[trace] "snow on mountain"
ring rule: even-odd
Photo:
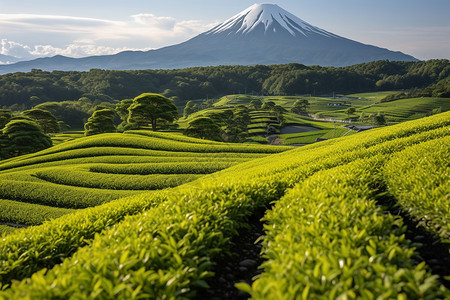
[[[283,29],[288,31],[293,36],[300,34],[308,37],[308,33],[317,33],[325,36],[336,37],[336,36],[326,31],[312,25],[304,21],[275,4],[255,4],[207,32],[207,34],[215,34],[224,32],[238,25],[240,26],[236,33],[241,33],[245,34],[254,30],[258,25],[262,24],[265,28],[265,33],[269,30],[276,30],[273,26],[274,22],[277,22]]]
[[[210,30],[196,36],[185,42],[155,50],[145,51],[126,51],[114,55],[94,56],[76,59],[62,56],[57,56],[50,58],[43,58],[6,65],[0,65],[0,74],[37,69],[48,70],[85,71],[94,68],[120,70],[155,69],[157,68],[170,69],[203,66],[273,64],[299,63],[307,65],[338,66],[345,66],[379,60],[406,61],[418,61],[413,57],[403,53],[360,43],[331,33],[310,24],[274,4],[255,4]]]

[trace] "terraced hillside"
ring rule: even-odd
[[[3,225],[0,232],[9,232],[18,227],[40,224],[46,220],[75,212],[75,210],[99,205],[116,199],[138,194],[152,190],[158,190],[177,186],[245,161],[266,156],[269,153],[284,151],[288,148],[241,145],[232,145],[190,138],[167,133],[157,133],[146,131],[131,131],[126,134],[106,134],[83,138],[63,143],[44,151],[4,161],[0,164],[0,222]]]
[[[83,299],[192,299],[199,293],[206,293],[210,297],[226,298],[225,294],[208,287],[208,283],[234,284],[236,280],[218,271],[228,250],[235,251],[229,240],[238,235],[257,211],[265,210],[264,231],[261,254],[266,259],[260,267],[262,271],[253,283],[238,283],[237,287],[258,299],[450,299],[450,291],[444,278],[448,275],[448,244],[450,228],[449,178],[450,112],[426,118],[319,143],[245,162],[176,187],[127,197],[61,217],[42,225],[20,230],[0,240],[0,278],[4,286],[0,299]],[[418,235],[416,226],[435,237],[431,251],[444,246],[444,254],[435,254],[432,261],[419,256],[417,250],[424,235]],[[80,139],[46,151],[46,155],[63,155],[92,144],[91,139]],[[6,162],[25,172],[29,166],[20,163],[34,159],[38,165],[41,154]],[[96,144],[105,147],[114,142],[122,147],[129,144],[126,138],[118,142],[109,135]],[[214,144],[200,144],[199,148],[222,147]],[[143,152],[144,141],[133,144]],[[183,151],[173,145],[171,151]],[[23,280],[10,285],[13,279]]]

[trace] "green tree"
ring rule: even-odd
[[[84,127],[86,136],[110,132],[115,132],[116,128],[114,124],[114,118],[116,114],[115,110],[107,108],[107,109],[96,110],[88,120]]]
[[[197,111],[198,109],[198,108],[197,104],[193,103],[192,101],[188,101],[185,106],[184,111],[184,116],[185,118],[189,116],[191,114]]]
[[[296,101],[291,109],[291,112],[298,114],[306,114],[307,112],[307,108],[309,105],[309,104],[308,100],[304,99],[301,99]]]
[[[129,111],[128,123],[133,124],[138,128],[151,124],[153,132],[157,130],[157,124],[158,120],[165,120],[169,122],[173,122],[178,116],[178,112],[176,106],[167,98],[158,94],[149,93],[145,93],[133,99],[133,102],[128,109]]]
[[[272,110],[275,106],[276,104],[272,101],[267,101],[266,103],[265,101],[261,108],[264,110]]]
[[[31,96],[30,99],[31,106],[35,106],[43,102],[39,97],[35,96]]]
[[[373,115],[374,123],[377,125],[384,125],[386,124],[386,120],[384,114],[383,114],[379,112],[374,116]]]
[[[280,105],[275,105],[272,110],[275,114],[277,118],[277,120],[280,125],[280,126],[284,126],[285,122],[284,113],[288,111]]]
[[[54,115],[49,111],[37,108],[35,108],[22,112],[22,115],[29,118],[34,121],[41,127],[45,134],[46,133],[52,133],[59,132],[60,128],[59,127],[58,121]]]
[[[2,131],[3,137],[3,142],[5,146],[4,152],[6,152],[8,156],[16,156],[35,152],[52,146],[52,140],[48,136],[44,134],[40,126],[31,120],[13,120],[6,124]]]
[[[116,111],[122,121],[118,128],[122,129],[121,130],[126,128],[128,123],[127,122],[129,116],[129,112],[128,110],[132,103],[133,103],[133,99],[125,99],[116,104]]]
[[[350,115],[354,114],[356,111],[357,110],[353,107],[350,107],[346,109],[345,112],[348,116],[349,120],[350,119]]]
[[[261,108],[263,104],[261,100],[259,99],[254,99],[250,101],[249,106],[251,108],[256,110],[261,109]]]
[[[221,135],[222,131],[219,125],[215,121],[210,118],[206,117],[200,117],[190,122],[188,128],[185,130],[185,134],[189,136],[199,138],[220,141],[221,139]]]
[[[240,142],[245,141],[248,136],[248,125],[251,121],[251,119],[248,108],[243,105],[238,105],[233,109],[231,118],[226,122],[226,126],[225,133],[226,131],[228,141],[233,142]]]
[[[7,109],[0,109],[0,129],[4,128],[5,125],[11,120],[12,116],[12,111]]]

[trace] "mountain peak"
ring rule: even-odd
[[[385,49],[360,43],[328,32],[306,22],[275,4],[255,4],[208,31],[200,34],[183,43],[145,52],[123,52],[108,56],[95,56],[77,59],[64,57],[43,58],[27,62],[21,62],[0,66],[0,73],[19,72],[29,71],[33,69],[54,70],[88,70],[94,68],[104,69],[123,70],[158,68],[179,68],[221,65],[240,65],[301,63],[305,65],[344,66],[377,60],[418,61],[414,57]]]
[[[264,25],[264,32],[272,31],[276,31],[277,27],[287,31],[293,36],[307,36],[312,33],[319,34],[326,36],[334,36],[333,34],[314,26],[304,21],[275,4],[255,4],[239,13],[207,32],[207,34],[215,34],[225,32],[239,34],[247,34]]]

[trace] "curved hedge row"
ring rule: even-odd
[[[9,170],[15,171],[19,168],[32,168],[46,166],[51,163],[54,165],[62,164],[91,162],[92,159],[99,161],[103,159],[107,160],[107,157],[117,157],[117,163],[122,163],[120,160],[132,162],[171,161],[179,161],[212,160],[218,159],[225,160],[247,160],[264,157],[267,154],[255,153],[208,153],[186,152],[171,152],[167,151],[116,147],[92,147],[88,148],[77,149],[48,154],[35,154],[36,156],[28,155],[20,159],[10,160],[0,164],[0,172],[3,173]],[[129,161],[131,157],[134,157],[134,161]]]
[[[168,174],[160,174],[144,175],[149,173],[128,173],[112,174],[95,173],[69,168],[54,168],[36,172],[35,176],[39,178],[55,184],[98,189],[123,190],[154,190],[174,187],[191,181],[200,178],[202,175],[192,174],[178,174],[174,172],[168,172]],[[102,171],[111,170],[103,166],[98,166]],[[115,165],[108,165],[107,167],[111,168]],[[91,171],[96,168],[91,167]],[[114,167],[113,171],[118,171]],[[112,172],[104,172],[107,173],[114,173]],[[136,175],[129,175],[131,174],[138,174]]]
[[[71,209],[67,209],[51,207],[42,205],[25,203],[16,201],[0,199],[0,223],[10,223],[22,225],[38,225],[42,224],[45,220],[55,219],[67,214],[75,212],[75,210]]]
[[[450,242],[450,199],[449,192],[450,172],[450,136],[441,138],[410,147],[394,155],[390,161],[385,165],[383,173],[383,178],[391,195],[397,199],[402,209],[404,210],[423,226],[430,231],[441,237],[444,242]]]
[[[287,192],[296,200],[297,191],[307,200],[326,198],[333,198],[339,210],[329,210],[329,219],[322,213],[324,220],[333,220],[343,228],[352,229],[351,224],[363,225],[364,211],[369,216],[387,218],[381,222],[376,221],[371,231],[360,231],[360,241],[368,239],[363,250],[375,258],[367,264],[364,257],[359,265],[363,282],[352,281],[362,288],[353,292],[363,294],[366,287],[375,289],[374,297],[384,293],[374,287],[387,283],[400,288],[397,296],[412,295],[418,291],[423,298],[438,298],[449,293],[422,267],[409,270],[410,256],[413,250],[407,242],[402,242],[401,224],[378,208],[370,201],[371,193],[365,194],[370,183],[378,181],[380,176],[369,171],[378,166],[377,162],[415,144],[449,135],[450,113],[420,120],[313,145],[238,165],[179,187],[149,195],[144,194],[116,201],[96,208],[95,220],[102,225],[91,229],[80,228],[83,212],[66,216],[34,228],[22,230],[0,241],[0,275],[6,284],[13,278],[22,279],[43,267],[51,267],[65,257],[62,263],[49,270],[36,273],[30,278],[14,285],[0,295],[8,300],[19,297],[42,298],[191,298],[197,289],[205,286],[204,279],[210,275],[210,266],[240,226],[244,226],[246,218],[259,208],[279,199]],[[125,208],[130,202],[134,202],[135,212],[157,204],[144,212],[130,217],[92,238],[109,218],[114,219],[109,225],[123,219]],[[392,246],[387,256],[387,277],[394,280],[379,281],[371,275],[383,273],[376,261],[386,262],[386,256],[378,252],[378,241],[381,249]],[[285,297],[300,297],[304,292],[307,297],[311,289],[286,290]],[[63,223],[76,239],[67,238],[62,232],[52,230],[51,224],[60,229]],[[314,188],[313,181],[330,185],[324,194]],[[311,188],[304,191],[290,189],[300,183],[309,181]],[[363,215],[357,213],[348,215],[349,208],[360,203]],[[328,271],[324,263],[317,268],[305,270],[313,274]],[[117,215],[107,210],[105,206],[121,208]],[[347,277],[345,282],[336,281],[336,285],[348,286]],[[349,267],[345,262],[338,261],[337,266]],[[362,158],[365,164],[351,163]],[[354,197],[362,197],[356,202],[348,201]],[[45,235],[44,246],[38,242]],[[330,242],[329,236],[325,236],[325,245]],[[84,237],[92,241],[79,243]],[[89,246],[76,249],[88,242]],[[354,294],[348,293],[347,297],[352,298]],[[71,251],[62,252],[65,247]],[[81,229],[81,234],[73,228]]]
[[[130,164],[98,164],[90,167],[89,170],[93,172],[113,174],[138,174],[142,175],[153,174],[207,174],[216,172],[237,164],[232,162],[210,162],[206,163],[202,162],[179,162],[177,163],[152,163]]]
[[[143,192],[135,191],[107,190],[100,189],[77,187],[67,186],[46,182],[19,181],[11,180],[0,180],[0,198],[51,206],[66,208],[84,208],[99,205],[119,198]]]
[[[406,229],[401,219],[386,212],[375,202],[373,197],[377,191],[371,188],[377,181],[376,172],[382,167],[385,158],[382,154],[371,158],[359,160],[344,166],[320,172],[295,186],[290,192],[277,202],[273,210],[269,211],[265,218],[269,223],[265,226],[267,235],[264,241],[264,256],[267,260],[263,264],[264,271],[251,287],[242,283],[238,286],[250,293],[254,299],[293,299],[297,298],[308,299],[324,298],[329,299],[433,299],[450,296],[450,291],[441,286],[440,282],[426,270],[425,262],[415,266],[414,246],[403,236]]]

